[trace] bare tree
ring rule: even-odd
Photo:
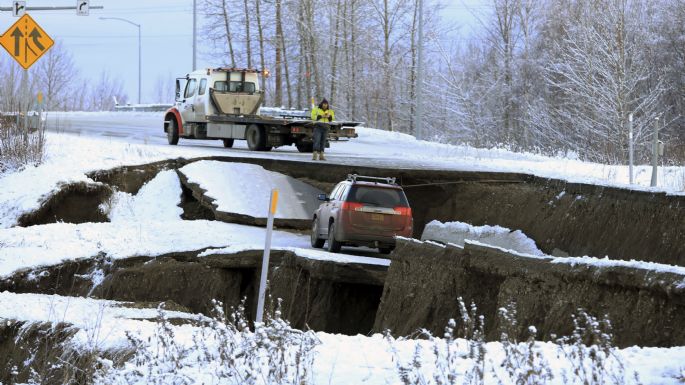
[[[37,82],[36,86],[38,91],[42,92],[44,96],[44,108],[48,110],[59,109],[67,109],[70,103],[70,99],[75,91],[72,87],[78,76],[78,72],[75,67],[71,54],[65,50],[63,45],[58,41],[36,64],[32,70]]]
[[[163,103],[169,103],[174,101],[175,95],[175,82],[172,74],[163,75],[161,74],[157,76],[154,87],[153,92],[156,102]]]
[[[204,31],[208,38],[213,44],[215,48],[218,48],[218,53],[212,54],[212,56],[217,56],[223,59],[227,54],[229,59],[228,63],[232,67],[236,67],[236,57],[234,49],[233,34],[232,35],[230,12],[231,6],[228,0],[205,0],[204,14],[208,21],[204,25]]]
[[[123,90],[123,82],[119,79],[111,77],[107,72],[102,71],[97,81],[93,86],[90,92],[90,96],[88,104],[88,109],[94,111],[105,111],[112,110],[115,105],[115,98],[119,104],[126,104],[127,98]]]
[[[245,38],[245,46],[247,58],[247,67],[252,69],[252,52],[251,47],[252,43],[250,31],[250,22],[252,18],[248,5],[248,0],[244,0],[244,16]]]
[[[576,151],[582,149],[596,160],[626,161],[627,136],[626,123],[629,112],[635,115],[635,139],[638,144],[646,139],[648,128],[658,114],[657,107],[664,88],[661,76],[649,64],[644,55],[643,49],[647,44],[648,36],[636,25],[644,15],[641,2],[625,0],[605,0],[579,5],[579,20],[564,27],[565,37],[560,41],[554,42],[553,53],[545,67],[545,78],[551,88],[557,95],[557,100],[545,110],[547,116],[534,122],[538,130],[545,132],[564,131],[556,135],[563,137],[563,147]],[[539,113],[532,114],[539,117]]]

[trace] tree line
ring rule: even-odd
[[[418,32],[418,0],[200,0],[203,27],[199,35],[210,60],[220,65],[269,69],[271,76],[263,80],[267,105],[304,108],[326,96],[340,119],[360,121],[372,127],[415,135],[417,103],[423,103],[425,135],[432,140],[486,147],[499,147],[622,164],[627,161],[629,121],[631,114],[638,161],[649,158],[652,132],[658,123],[669,161],[685,161],[685,119],[685,2],[674,0],[487,0],[473,11],[458,0],[424,0],[425,50],[423,93],[417,102]],[[94,82],[81,77],[70,54],[58,43],[29,71],[32,94],[40,88],[44,93],[46,110],[110,110],[116,98],[121,104],[127,101],[122,82],[104,72]],[[0,55],[0,110],[8,111],[18,103],[21,70],[10,58]],[[456,32],[460,26],[446,18],[442,8],[457,5],[460,12],[473,12],[479,23],[470,34]],[[160,75],[152,92],[161,102],[172,98],[173,82]]]
[[[93,111],[112,110],[116,100],[120,103],[126,103],[128,99],[123,89],[123,81],[103,71],[96,79],[91,79],[81,76],[72,56],[58,41],[46,54],[29,69],[27,82],[30,99],[29,110],[37,109],[37,96],[40,91],[43,95],[43,109],[47,111]],[[19,111],[25,102],[25,92],[22,88],[23,69],[10,57],[6,55],[0,55],[0,112],[6,112]]]
[[[670,160],[685,159],[682,111],[685,93],[685,2],[674,0],[490,0],[473,12],[481,23],[470,36],[452,33],[459,26],[440,17],[442,7],[459,1],[425,0],[426,52],[423,92],[424,120],[431,139],[487,147],[495,146],[554,155],[560,154],[607,162],[626,162],[628,145],[628,117],[632,114],[637,158],[644,161],[649,155],[651,133],[658,120]],[[211,45],[211,56],[229,66],[267,68],[272,72],[265,84],[268,104],[296,108],[308,107],[311,99],[328,98],[340,118],[365,122],[369,126],[413,134],[415,129],[417,52],[418,1],[410,0],[204,0],[205,34]]]

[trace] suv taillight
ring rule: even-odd
[[[406,216],[411,217],[412,215],[412,211],[410,207],[405,207],[399,206],[394,208],[394,211],[398,213],[402,216]]]
[[[344,211],[357,211],[357,210],[362,208],[363,204],[362,203],[352,202],[347,202],[347,201],[342,203],[341,209]]]

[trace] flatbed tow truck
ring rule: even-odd
[[[189,139],[213,139],[222,140],[224,147],[232,147],[235,140],[246,140],[249,149],[255,151],[269,151],[275,147],[290,145],[295,145],[300,152],[313,152],[313,129],[316,124],[328,124],[329,130],[326,146],[332,141],[347,140],[357,137],[355,127],[361,123],[355,122],[336,121],[325,123],[315,122],[302,116],[268,114],[260,114],[260,108],[264,99],[264,91],[259,89],[259,77],[263,72],[253,69],[225,68],[217,68],[194,71],[182,78],[176,79],[176,90],[175,105],[165,112],[164,129],[170,145],[177,145],[180,138]]]

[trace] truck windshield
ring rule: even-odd
[[[223,81],[216,81],[214,84],[214,89],[219,92],[234,92],[255,93],[255,84],[251,82],[230,81],[231,82]],[[242,87],[244,83],[244,88]]]
[[[396,206],[408,207],[408,203],[402,190],[394,188],[368,187],[369,186],[354,185],[351,189],[347,197],[347,202],[355,202],[373,206],[384,207],[398,207]]]

